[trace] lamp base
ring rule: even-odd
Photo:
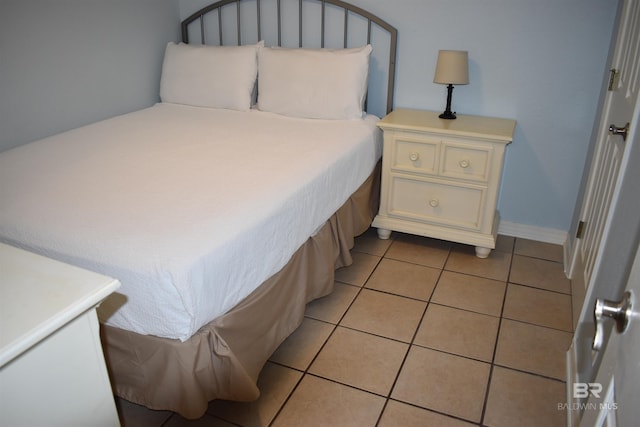
[[[439,115],[439,118],[444,119],[450,120],[455,119],[457,118],[455,113],[450,111],[444,111],[443,113]]]
[[[451,111],[451,105],[453,86],[452,84],[448,84],[447,89],[447,95],[446,108],[444,112],[440,115],[438,116],[442,119],[447,119],[449,120],[456,119],[456,115],[455,113]]]

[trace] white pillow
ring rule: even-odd
[[[255,85],[257,73],[257,51],[263,42],[254,45],[238,46],[213,46],[178,44],[171,42],[166,47],[160,86],[160,97],[163,102],[246,111],[251,108],[252,94]]]
[[[362,119],[367,86],[371,45],[358,48],[345,49],[261,48],[258,53],[258,109],[296,117],[326,119]]]

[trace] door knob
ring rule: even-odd
[[[609,132],[613,135],[618,135],[622,136],[624,142],[625,141],[629,130],[630,123],[628,123],[623,127],[618,127],[612,124],[611,124],[609,128]]]
[[[616,324],[616,328],[619,333],[623,333],[626,329],[629,323],[633,308],[633,303],[631,294],[628,290],[623,296],[622,300],[618,302],[614,302],[602,299],[596,299],[594,307],[594,321],[596,329],[593,344],[593,349],[599,351],[602,347],[604,339],[604,321],[606,317],[614,319]]]

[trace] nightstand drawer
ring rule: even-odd
[[[480,228],[482,221],[482,213],[486,192],[486,187],[471,184],[467,185],[453,185],[449,182],[437,180],[421,180],[398,175],[392,175],[390,196],[388,201],[389,215],[452,226],[476,230]]]
[[[402,134],[396,134],[392,136],[392,161],[391,168],[394,170],[425,174],[437,175],[438,171],[439,152],[440,142],[437,140],[431,140],[423,138],[417,138],[410,135]]]
[[[479,145],[466,144],[462,145],[451,142],[443,142],[442,147],[443,152],[440,170],[440,175],[455,178],[473,180],[483,182],[487,182],[489,178],[490,162],[492,155],[492,147]]]

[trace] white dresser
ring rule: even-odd
[[[95,307],[120,285],[117,280],[65,264],[0,243],[0,426],[120,426],[99,337],[99,327]]]
[[[476,247],[476,255],[481,258],[487,257],[495,246],[499,220],[499,214],[496,209],[506,145],[512,141],[516,123],[514,120],[460,115],[454,120],[445,120],[438,117],[440,113],[419,110],[396,109],[377,124],[384,132],[384,143],[380,210],[373,222],[381,239],[388,239],[392,230],[472,245]]]

